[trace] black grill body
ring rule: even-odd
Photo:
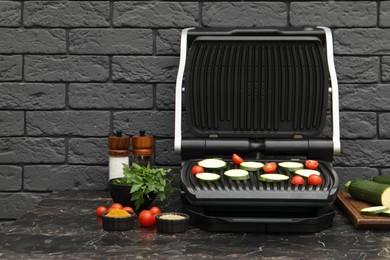
[[[176,95],[181,95],[184,91],[186,118],[189,128],[197,138],[181,139],[181,131],[175,131],[175,146],[178,145],[183,159],[180,179],[182,199],[186,210],[191,216],[191,224],[210,231],[281,232],[316,232],[331,225],[334,214],[332,207],[338,188],[338,178],[331,164],[334,152],[334,140],[318,138],[324,128],[329,103],[330,75],[328,61],[325,30],[310,28],[290,28],[288,29],[196,29],[188,30],[182,39],[186,44],[185,70],[179,71]],[[199,182],[191,173],[191,168],[204,158],[222,158],[230,163],[232,152],[244,155],[246,159],[266,163],[272,161],[277,162],[293,160],[303,162],[307,158],[320,160],[319,170],[324,181],[321,186],[304,185],[300,186],[292,185],[288,182],[276,183],[260,182],[258,178],[262,171],[250,172],[250,179],[243,181],[231,180],[223,175],[224,170],[212,171],[222,176],[220,180],[211,183]],[[181,101],[176,101],[176,124],[179,119],[181,128]],[[278,172],[292,177],[293,173],[278,168]],[[236,167],[231,162],[227,169]],[[179,134],[181,140],[176,140]]]

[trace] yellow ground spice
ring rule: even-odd
[[[124,210],[120,209],[112,209],[104,216],[117,218],[128,217],[132,215],[128,212]]]

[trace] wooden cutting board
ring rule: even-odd
[[[366,202],[356,200],[351,197],[349,193],[342,191],[340,191],[337,196],[336,202],[339,207],[344,211],[348,218],[355,228],[360,229],[390,229],[390,217],[380,216],[364,215],[360,213],[360,210],[364,208],[374,206]]]

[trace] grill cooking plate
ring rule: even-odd
[[[335,172],[329,163],[320,161],[318,170],[324,182],[319,186],[315,186],[307,184],[303,185],[292,185],[290,181],[294,174],[279,167],[276,173],[287,175],[291,179],[281,182],[267,182],[259,181],[259,176],[265,173],[261,170],[255,171],[249,171],[250,179],[237,181],[230,178],[224,175],[224,171],[235,168],[232,162],[228,163],[228,168],[221,170],[206,170],[208,172],[218,173],[221,177],[218,181],[206,182],[199,180],[191,173],[191,168],[202,159],[185,161],[181,175],[182,188],[185,192],[186,198],[191,204],[201,206],[221,205],[252,206],[274,206],[295,207],[299,206],[310,207],[320,207],[329,206],[334,200],[336,195],[338,184],[338,178]],[[259,161],[265,163],[270,161]],[[284,162],[281,160],[274,162]],[[303,163],[305,161],[296,161]]]

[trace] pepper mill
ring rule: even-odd
[[[152,165],[153,163],[153,152],[154,137],[151,135],[145,135],[145,131],[139,131],[140,135],[138,136],[133,136],[132,139],[133,149],[132,154],[133,152],[133,158],[134,162],[138,164],[143,166],[147,166],[148,164]]]
[[[122,131],[118,131],[113,135],[109,136],[108,141],[109,166],[109,180],[116,178],[124,177],[123,170],[123,164],[129,165],[130,143],[130,136],[122,136]]]

